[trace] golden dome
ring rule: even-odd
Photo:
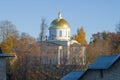
[[[69,25],[66,20],[62,19],[57,19],[53,20],[50,26],[50,28],[70,28]]]
[[[53,20],[50,25],[50,28],[48,29],[53,28],[66,28],[64,29],[69,28],[70,28],[68,22],[66,20],[62,19],[61,13],[59,11],[58,15],[58,19]]]

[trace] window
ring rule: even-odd
[[[60,30],[60,34],[59,34],[61,38],[62,36],[62,30]]]
[[[70,32],[68,30],[68,37],[70,37]]]
[[[66,31],[66,38],[67,36],[67,29]]]

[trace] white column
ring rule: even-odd
[[[70,64],[70,46],[67,46],[67,64]]]
[[[59,46],[58,49],[58,63],[60,66],[61,62],[61,54],[62,46]]]
[[[82,65],[85,65],[86,64],[86,60],[85,60],[86,58],[85,53],[86,47],[82,46],[84,47],[81,47],[81,53],[82,61]]]
[[[58,47],[58,63],[60,66],[60,47]]]

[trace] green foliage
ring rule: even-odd
[[[98,56],[107,55],[112,55],[116,54],[120,52],[120,35],[116,34],[117,33],[107,32],[109,33],[103,32],[102,34],[102,38],[96,38],[98,39],[94,38],[93,42],[91,42],[91,43],[87,45],[87,51],[86,49],[87,54],[86,55],[87,59],[87,63],[92,63]]]
[[[105,33],[104,31],[102,35],[104,40],[106,39],[107,35],[106,31]]]
[[[98,39],[94,38],[93,43],[96,43],[97,40]]]

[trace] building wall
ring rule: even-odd
[[[120,80],[120,58],[110,69],[104,70],[104,74],[105,73],[104,75],[106,77],[102,80]]]
[[[120,80],[120,58],[117,62],[108,69],[104,70],[101,72],[101,70],[88,70],[82,78],[82,79],[79,80]]]
[[[74,47],[70,47],[70,57],[69,61],[70,59],[70,64],[77,65],[85,65],[85,47],[83,46],[77,47],[79,46],[72,46]]]
[[[52,64],[53,65],[58,64],[58,46],[51,46],[53,47],[49,46],[46,45],[44,48],[44,53],[42,57],[43,57],[43,64]]]
[[[100,74],[99,70],[88,70],[85,74],[82,79],[79,80],[99,80],[100,78]]]
[[[0,56],[0,80],[6,80],[6,65],[5,58],[1,58]]]
[[[70,40],[70,29],[50,29],[49,32],[49,40]]]
[[[67,45],[70,44],[69,41],[55,41],[57,42],[52,43],[54,42],[44,43],[44,46],[42,46],[43,50],[43,52],[41,56],[42,56],[42,63],[44,64],[48,64],[55,65],[57,64],[66,65],[64,64],[69,65],[84,65],[85,63],[85,51],[84,47],[79,44],[76,44],[71,46]],[[57,44],[61,44],[61,46],[59,45]]]

